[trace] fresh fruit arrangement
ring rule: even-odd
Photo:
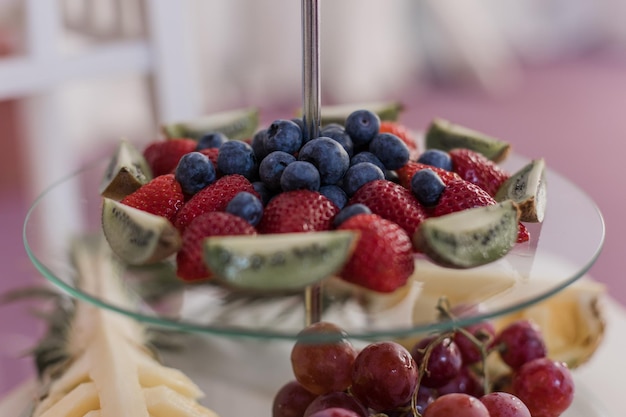
[[[574,388],[571,372],[565,363],[548,358],[546,344],[540,328],[530,320],[519,318],[497,331],[489,321],[440,333],[430,334],[408,347],[393,341],[377,341],[357,348],[341,328],[329,322],[319,322],[303,329],[291,352],[291,362],[294,378],[286,383],[275,395],[273,405],[273,417],[356,417],[368,417],[372,415],[440,417],[460,416],[493,417],[559,417],[573,402]],[[488,359],[495,356],[506,365],[507,372],[492,380],[487,363]]]
[[[493,262],[530,237],[523,222],[542,222],[545,209],[545,165],[540,158],[516,173],[505,172],[498,163],[510,152],[508,143],[438,119],[425,131],[425,150],[409,129],[396,120],[401,109],[395,104],[377,105],[377,110],[324,111],[319,137],[305,139],[301,118],[279,119],[264,128],[257,128],[258,114],[252,110],[236,111],[163,127],[168,139],[151,142],[141,153],[122,141],[104,176],[101,188],[103,231],[113,251],[129,264],[141,265],[175,257],[177,276],[188,283],[215,279],[233,287],[260,290],[300,289],[331,275],[376,292],[392,292],[405,285],[414,271],[414,259],[417,255],[449,268],[469,268]],[[300,265],[324,264],[321,268],[302,268]],[[308,232],[317,232],[319,236],[311,240]],[[233,275],[247,275],[246,279],[236,280]]]

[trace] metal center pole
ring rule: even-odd
[[[305,141],[318,137],[321,121],[320,79],[319,62],[320,53],[319,32],[319,15],[318,0],[302,0],[302,50],[303,54],[302,67],[303,102],[303,120],[304,130],[303,135]],[[306,326],[321,321],[322,298],[321,293],[321,284],[314,284],[305,289],[305,298]]]

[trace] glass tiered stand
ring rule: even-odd
[[[183,284],[175,278],[172,264],[167,262],[149,267],[129,268],[123,273],[123,282],[137,301],[130,307],[89,293],[75,285],[73,268],[68,258],[69,246],[75,237],[100,232],[100,197],[97,190],[108,160],[92,164],[52,185],[36,201],[28,213],[24,228],[24,241],[30,259],[46,279],[76,298],[119,313],[168,333],[171,350],[163,350],[162,354],[167,364],[180,368],[198,383],[207,395],[202,402],[223,416],[250,414],[270,416],[273,396],[284,383],[293,378],[289,360],[289,352],[298,333],[307,323],[321,320],[334,322],[346,330],[356,344],[379,340],[401,340],[434,331],[441,331],[501,316],[535,304],[557,293],[584,275],[596,260],[604,240],[604,223],[599,210],[586,194],[566,179],[551,170],[547,171],[548,203],[544,223],[528,225],[531,236],[530,242],[519,244],[503,259],[489,265],[469,270],[451,270],[438,267],[417,256],[415,274],[409,286],[389,295],[355,292],[342,287],[333,279],[295,293],[264,295],[235,292],[211,283],[195,285]],[[318,5],[316,1],[302,0],[303,53],[303,110],[306,135],[314,138],[320,126]],[[454,321],[440,319],[436,306],[443,296],[458,314]],[[518,155],[511,155],[503,167],[512,173],[529,161]]]

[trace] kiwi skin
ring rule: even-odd
[[[520,207],[520,219],[522,222],[539,223],[543,221],[545,215],[546,203],[546,187],[545,162],[543,158],[539,158],[531,161],[510,176],[500,187],[496,193],[495,197],[496,201],[503,201],[511,198]]]

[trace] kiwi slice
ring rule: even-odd
[[[539,158],[531,161],[519,170],[510,176],[500,187],[496,193],[495,197],[496,201],[503,201],[509,199],[513,200],[520,207],[520,220],[524,222],[542,222],[544,218],[546,205],[546,193],[545,162],[543,158]]]
[[[142,154],[129,141],[123,140],[118,144],[116,151],[111,158],[101,181],[99,192],[104,197],[113,199],[118,201],[135,191],[152,179],[152,173],[149,165]]]
[[[436,263],[450,268],[469,268],[487,264],[503,257],[515,246],[518,234],[519,208],[511,199],[494,205],[473,208],[437,217],[429,218],[423,221],[413,236],[413,242],[415,246]]]
[[[505,160],[509,153],[511,147],[509,143],[489,136],[482,133],[437,117],[433,120],[426,133],[425,140],[426,149],[437,149],[447,151],[456,148],[467,148],[482,154],[489,159],[497,163]]]
[[[325,126],[332,123],[344,124],[347,117],[354,111],[364,109],[370,110],[378,115],[381,120],[397,121],[404,107],[400,102],[392,101],[388,102],[368,102],[322,106],[321,111],[321,125]],[[302,117],[302,109],[298,109],[297,116]]]
[[[123,204],[108,198],[104,198],[102,208],[102,228],[105,236],[113,252],[119,256],[122,260],[131,265],[144,265],[160,261],[175,253],[180,247],[182,243],[180,234],[168,219]]]
[[[251,138],[257,129],[259,122],[259,110],[255,108],[246,108],[216,113],[195,119],[171,123],[162,125],[161,129],[164,135],[168,138],[189,138],[197,140],[209,132],[220,132],[224,134],[231,140],[243,140]]]
[[[204,259],[208,267],[215,275],[216,279],[234,288],[256,291],[283,291],[300,290],[338,272],[351,255],[358,238],[358,232],[350,231],[329,231],[325,232],[295,233],[279,234],[211,237],[204,240]]]

